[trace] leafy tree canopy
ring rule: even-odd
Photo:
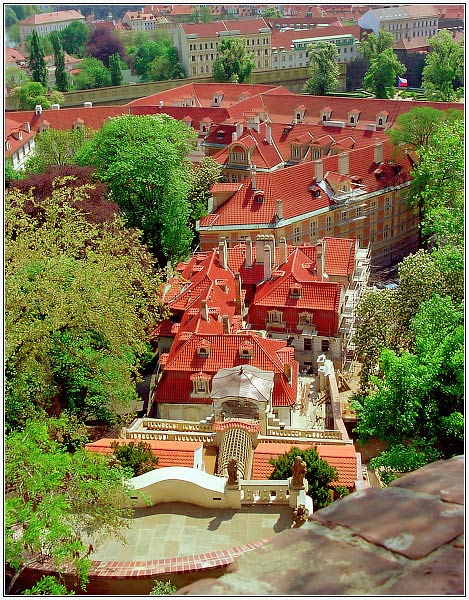
[[[29,60],[29,68],[32,80],[41,84],[46,88],[48,80],[44,49],[41,41],[35,28],[32,32]]]
[[[439,124],[445,118],[445,112],[431,107],[418,107],[398,116],[394,126],[386,132],[394,145],[401,146],[411,149],[415,149],[428,146],[432,135]]]
[[[6,387],[5,396],[7,429],[17,428],[40,409],[52,415],[65,409],[83,419],[99,419],[108,422],[116,421],[116,412],[127,410],[136,399],[135,380],[140,364],[149,359],[146,328],[159,319],[160,307],[155,300],[159,295],[160,279],[155,273],[152,258],[138,242],[139,233],[123,229],[120,219],[91,224],[82,212],[70,205],[87,200],[90,186],[70,187],[71,176],[55,180],[51,195],[37,204],[31,191],[23,193],[16,189],[7,190],[5,201],[5,369]]]
[[[124,115],[108,120],[97,134],[85,145],[75,158],[78,164],[95,166],[99,179],[108,184],[111,199],[121,207],[128,226],[137,227],[143,231],[143,238],[162,265],[169,259],[178,260],[188,257],[192,236],[189,226],[190,211],[187,198],[190,182],[190,165],[188,157],[194,143],[196,134],[183,123],[163,114],[147,116]]]
[[[72,165],[74,156],[83,145],[93,134],[92,130],[84,127],[78,127],[74,129],[64,130],[44,129],[35,136],[35,153],[26,161],[25,170],[29,173],[44,173],[49,166]]]
[[[169,581],[165,582],[156,579],[154,585],[149,595],[172,595],[177,591],[177,587]]]
[[[213,64],[213,77],[216,82],[247,83],[249,80],[253,69],[255,65],[252,55],[247,51],[246,40],[242,39],[226,37],[222,39],[217,49],[218,55]]]
[[[111,85],[116,86],[122,85],[123,81],[123,77],[121,69],[121,62],[120,58],[118,54],[114,54],[109,57],[109,67],[111,79]]]
[[[102,62],[107,67],[109,67],[109,60],[112,55],[117,54],[123,58],[125,55],[125,51],[122,43],[114,32],[98,24],[90,33],[87,48],[88,54]]]
[[[308,55],[311,68],[311,77],[308,79],[303,88],[303,94],[323,95],[336,89],[339,73],[339,69],[337,64],[338,52],[336,44],[328,42],[319,42],[308,47]]]
[[[394,48],[394,38],[392,33],[384,30],[380,29],[377,35],[373,33],[366,35],[361,43],[360,42],[359,48],[363,56],[366,60],[370,61],[386,50]]]
[[[16,65],[9,65],[5,70],[5,86],[8,88],[13,88],[21,86],[30,81],[29,77],[25,70]]]
[[[426,91],[428,99],[447,101],[459,100],[462,92],[457,83],[463,79],[464,57],[464,50],[462,44],[455,41],[449,31],[445,30],[441,30],[434,36],[429,39],[430,52],[426,55],[425,64],[423,70],[423,76],[422,85]]]
[[[332,483],[338,479],[338,475],[337,470],[322,459],[314,448],[304,450],[294,447],[276,459],[271,459],[270,464],[274,465],[274,470],[268,479],[277,480],[285,480],[291,476],[293,466],[296,456],[300,456],[306,463],[306,478],[308,482],[308,495],[312,497],[314,509],[316,510],[328,505],[331,501],[331,497],[330,492],[333,488]]]
[[[269,6],[267,7],[262,9],[261,16],[264,18],[280,18],[282,15],[280,11],[277,7],[273,6]]]
[[[406,70],[405,66],[400,62],[393,50],[389,48],[378,54],[371,59],[370,66],[365,75],[363,82],[364,88],[375,94],[376,98],[380,98],[385,99],[393,97],[397,76],[403,75]]]
[[[213,185],[221,180],[223,172],[222,166],[210,157],[204,157],[197,166],[193,165],[191,175],[191,184],[188,196],[191,209],[191,219],[195,221],[207,215],[208,207],[208,201],[211,196],[210,190]]]
[[[37,82],[31,81],[13,89],[10,93],[10,97],[17,100],[20,110],[34,110],[36,105],[41,105],[43,109],[48,109],[54,103],[61,105],[64,103],[64,97],[62,93],[58,91],[55,91],[47,95],[46,88],[41,83]]]
[[[75,85],[78,90],[85,89],[94,89],[104,87],[109,87],[111,84],[111,74],[102,61],[92,57],[87,57],[80,64],[80,71],[73,79]]]
[[[89,34],[89,28],[81,21],[73,21],[59,33],[64,51],[71,55],[81,58],[85,56],[87,43]]]
[[[157,468],[159,459],[154,455],[150,444],[142,441],[125,443],[120,443],[119,441],[115,441],[110,444],[115,457],[123,467],[131,471],[133,477],[141,475]]]
[[[112,465],[109,457],[81,449],[69,454],[61,444],[50,438],[49,431],[51,427],[62,426],[61,419],[28,420],[21,431],[12,432],[5,438],[4,473],[6,490],[5,507],[5,541],[4,552],[7,565],[19,574],[33,558],[51,560],[60,572],[66,562],[72,563],[84,588],[90,564],[84,537],[92,534],[97,543],[110,535],[122,538],[121,530],[129,524],[131,490],[126,482],[125,471],[117,464]],[[8,591],[14,588],[14,577]]]

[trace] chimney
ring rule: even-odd
[[[349,173],[349,152],[345,152],[338,155],[338,171],[340,175],[348,175]]]
[[[223,324],[223,334],[229,334],[230,332],[230,328],[229,317],[228,315],[224,315],[222,316]]]
[[[271,250],[271,264],[272,268],[275,264],[276,260],[276,247],[275,236],[272,234],[264,236],[265,242],[266,243],[270,246]]]
[[[41,115],[42,113],[42,105],[36,105],[35,108],[35,114],[37,115]]]
[[[278,219],[280,220],[284,218],[283,215],[283,200],[281,199],[277,199],[276,204],[276,214]]]
[[[209,321],[209,315],[207,303],[207,300],[203,299],[201,302],[201,316],[204,320]]]
[[[253,263],[252,248],[252,242],[251,238],[247,238],[245,241],[246,247],[246,254],[245,265],[247,268],[251,268]]]
[[[381,142],[376,142],[374,146],[374,162],[378,164],[380,164],[383,160],[383,143]]]
[[[258,189],[256,187],[256,166],[254,165],[252,165],[251,170],[251,179],[252,189],[254,190]]]
[[[92,102],[90,101],[85,101],[84,104],[84,108],[92,108]]]
[[[241,316],[243,311],[242,301],[241,284],[241,280],[240,273],[235,273],[235,314]]]
[[[60,109],[60,105],[55,103],[51,105],[51,109],[54,110],[58,110]]]
[[[323,240],[320,240],[316,245],[316,265],[317,275],[320,281],[323,281],[324,273],[324,252],[325,248],[323,246]]]
[[[235,130],[232,134],[232,142],[235,142],[236,141],[238,136],[236,131]]]
[[[315,175],[316,182],[318,183],[323,180],[323,160],[321,159],[319,160],[314,161]]]
[[[163,100],[160,100],[159,102],[159,106],[161,109],[164,105],[164,104]]]
[[[272,144],[272,135],[271,126],[267,124],[266,125],[266,141],[269,145]]]
[[[262,234],[260,234],[256,236],[256,263],[262,264],[264,260],[264,257],[263,248],[265,244],[265,236]]]
[[[271,278],[271,271],[272,273],[271,264],[272,257],[271,255],[272,253],[271,246],[267,244],[264,247],[264,280],[267,280]]]
[[[238,138],[242,135],[244,127],[242,122],[237,122],[236,125],[236,130],[237,138]]]
[[[219,243],[219,261],[220,265],[223,269],[227,269],[227,247],[226,240],[224,237]]]
[[[287,259],[287,247],[286,238],[284,237],[280,237],[279,244],[279,265],[286,263]]]

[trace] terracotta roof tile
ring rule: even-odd
[[[339,478],[335,484],[353,488],[357,479],[357,458],[356,451],[353,445],[316,445],[296,443],[292,444],[288,443],[261,443],[257,445],[253,455],[252,479],[268,479],[273,470],[273,467],[268,460],[277,458],[294,447],[305,449],[315,447],[319,455],[329,464],[337,469]]]
[[[144,440],[151,446],[153,454],[159,457],[158,468],[177,466],[182,466],[192,468],[194,464],[194,452],[202,446],[202,442],[184,442],[174,441]],[[118,441],[122,444],[134,440],[126,440],[118,439],[104,438],[99,440],[85,445],[85,449],[103,454],[109,454],[113,451],[110,446],[112,442]]]

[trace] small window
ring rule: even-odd
[[[294,243],[296,244],[300,243],[301,235],[301,231],[299,227],[295,227],[297,228],[294,228]]]
[[[321,343],[321,350],[322,352],[326,352],[330,350],[329,349],[330,344],[329,340],[323,339]]]
[[[301,296],[302,290],[300,286],[295,286],[290,288],[290,297],[295,298],[300,298]]]
[[[306,338],[305,336],[304,341],[304,351],[311,351],[312,349],[312,339],[310,338]]]
[[[282,312],[275,310],[271,310],[273,311],[268,311],[268,321],[272,323],[281,323],[282,321]]]
[[[332,230],[332,216],[327,216],[326,219],[326,230],[329,234]]]

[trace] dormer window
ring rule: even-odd
[[[302,293],[302,289],[301,285],[298,284],[294,284],[290,289],[290,297],[293,298],[300,298]]]
[[[79,118],[77,118],[72,124],[72,129],[74,130],[78,130],[76,129],[80,128],[84,127],[84,123],[83,119]]]
[[[379,127],[383,127],[386,125],[389,114],[385,111],[381,111],[381,112],[377,114],[376,121],[376,126]]]
[[[11,146],[9,141],[6,141],[5,144],[5,150],[8,151],[11,149]]]
[[[239,350],[239,354],[240,358],[252,358],[253,354],[253,345],[249,342],[245,342],[240,345]]]
[[[264,191],[262,190],[256,190],[254,193],[254,201],[258,203],[263,203],[264,201]]]
[[[225,131],[223,130],[219,130],[217,133],[217,139],[223,139],[225,134]]]
[[[322,122],[330,120],[332,112],[332,110],[330,107],[326,107],[320,111],[320,117]]]
[[[348,123],[350,126],[354,126],[358,123],[360,116],[360,112],[358,109],[354,109],[348,113]]]
[[[206,340],[202,340],[202,341],[197,348],[197,352],[198,356],[204,358],[210,356],[211,343]]]
[[[209,374],[202,372],[191,374],[190,378],[193,386],[192,395],[202,396],[206,396],[210,394],[209,383],[211,378]]]

